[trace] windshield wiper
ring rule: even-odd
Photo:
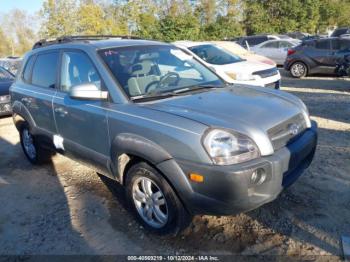
[[[131,98],[131,100],[135,101],[146,100],[150,100],[160,98],[162,99],[174,96],[179,96],[183,94],[195,91],[197,91],[209,89],[214,89],[223,87],[224,86],[210,85],[194,85],[196,86],[187,87],[170,91],[166,92],[162,92],[156,93],[147,94],[136,96]]]
[[[212,89],[220,88],[223,86],[211,85],[195,85],[195,86],[183,88],[182,89],[174,90],[173,92],[177,94],[181,94],[189,92],[197,91],[201,90]]]
[[[172,92],[165,92],[163,93],[159,93],[147,94],[131,97],[132,102],[133,101],[146,100],[150,100],[154,99],[161,98],[163,99],[168,97],[175,96],[176,94]]]

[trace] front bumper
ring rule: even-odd
[[[244,163],[230,166],[220,166],[197,164],[184,161],[176,161],[179,167],[170,179],[178,194],[189,211],[195,214],[229,215],[249,211],[275,199],[283,189],[291,185],[303,172],[311,163],[314,155],[317,143],[317,126],[314,121],[312,127],[305,131],[297,140],[285,147],[275,152],[273,155],[264,157]],[[204,176],[204,183],[195,183],[188,180],[179,184],[174,174],[182,172],[181,176],[187,176],[191,173],[197,173]],[[267,180],[261,185],[253,185],[250,178],[253,172],[259,168],[265,169]],[[158,168],[166,174],[172,170],[170,162],[176,160],[169,160],[160,164]]]

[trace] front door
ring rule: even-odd
[[[57,147],[66,153],[71,155],[88,164],[91,164],[103,172],[107,169],[110,145],[108,133],[107,112],[104,108],[107,102],[103,101],[80,100],[72,99],[69,95],[71,86],[80,85],[86,83],[94,83],[99,89],[103,88],[102,81],[94,65],[85,52],[75,51],[63,51],[61,57],[61,64],[59,88],[54,99],[53,107],[57,128]]]

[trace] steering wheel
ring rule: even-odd
[[[168,84],[168,85],[173,84],[173,85],[177,85],[180,79],[180,77],[178,73],[174,72],[168,72],[168,73],[161,77],[159,81],[153,81],[148,84],[145,88],[145,92],[147,93],[152,90],[157,89],[162,89],[166,87],[166,85],[164,85],[167,81],[165,80],[170,80]],[[154,85],[155,87],[151,89]],[[173,79],[173,80],[170,79],[174,78]]]

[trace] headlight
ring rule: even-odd
[[[217,129],[213,129],[206,134],[203,141],[204,146],[209,155],[212,159],[215,164],[220,165],[228,165],[240,163],[248,161],[260,157],[260,152],[256,145],[251,139],[246,136],[241,134],[233,133],[223,130]]]
[[[242,73],[238,73],[238,74],[231,72],[225,72],[226,74],[227,75],[233,79],[239,81],[247,81],[256,80],[256,76],[252,75],[253,74]]]

